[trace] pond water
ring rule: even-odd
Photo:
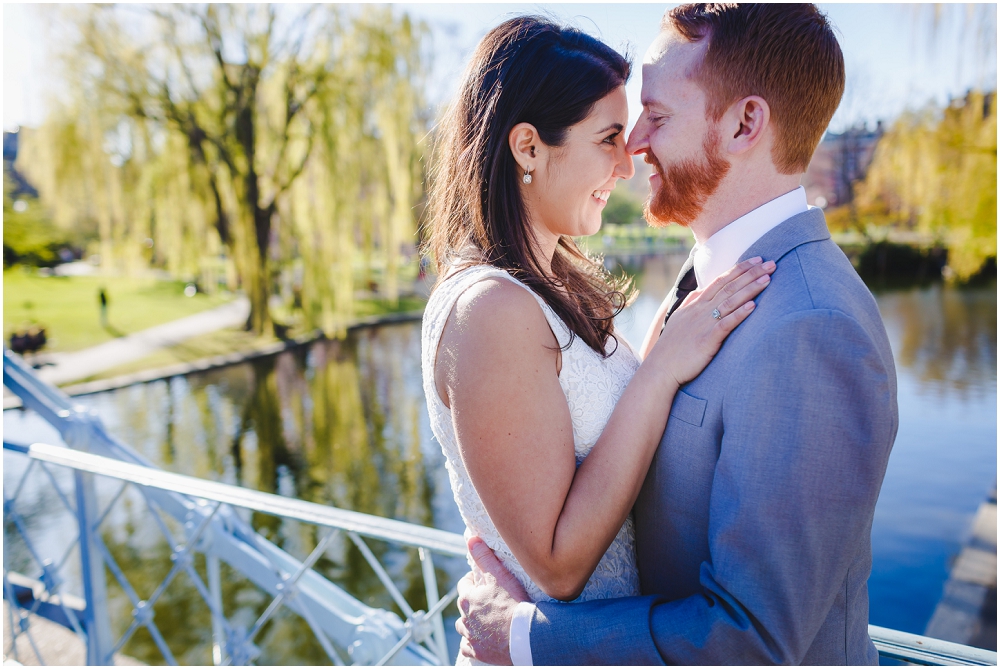
[[[411,323],[355,330],[342,342],[324,342],[239,365],[79,398],[79,403],[97,411],[113,433],[168,470],[458,532],[464,529],[451,495],[441,453],[429,429],[421,382],[419,323]],[[940,597],[950,564],[968,534],[972,517],[996,479],[996,288],[960,290],[933,285],[882,292],[876,294],[895,356],[899,381],[900,428],[876,511],[873,532],[874,566],[870,584],[871,623],[922,634]],[[137,573],[139,593],[146,595],[169,568],[169,549],[143,518],[139,505],[129,502],[110,516],[104,536],[114,556]],[[210,625],[203,605],[194,602],[194,589],[179,579],[155,611],[182,663],[210,663]],[[679,254],[617,260],[636,280],[641,295],[619,318],[619,328],[637,345],[685,257]],[[356,550],[341,544],[318,563],[319,569],[365,602],[390,609],[394,606]],[[306,642],[295,616],[287,615],[266,626],[261,663],[316,663],[324,659],[318,644]],[[56,552],[65,541],[70,520],[40,481],[27,491],[22,507],[43,545]],[[415,552],[375,544],[416,609],[423,605],[423,587]],[[317,541],[313,530],[255,514],[252,521],[267,537],[301,558]],[[4,411],[4,436],[7,441],[61,443],[57,433],[29,411]],[[224,595],[226,610],[251,622],[268,601],[231,573]],[[153,663],[162,662],[144,631],[127,644],[124,652]],[[446,590],[465,570],[462,560],[438,560],[440,586]],[[24,550],[16,540],[6,542],[5,562],[35,575]],[[24,468],[22,458],[4,453],[4,487],[8,491]],[[120,591],[111,586],[116,628],[121,626],[130,607]]]

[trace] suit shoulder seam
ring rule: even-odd
[[[816,304],[811,292],[808,279],[806,276],[802,266],[802,261],[797,248],[793,249],[802,281],[807,293],[812,309],[816,309]]]

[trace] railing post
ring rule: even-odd
[[[84,615],[87,638],[87,665],[111,665],[113,644],[108,612],[104,565],[101,555],[95,544],[93,534],[96,530],[94,523],[98,516],[98,510],[93,475],[75,469],[74,474],[75,481],[77,516],[79,528],[79,544],[81,556],[81,569],[86,607]]]
[[[421,560],[427,600],[428,611],[431,611],[440,598],[437,583],[435,571],[430,549],[419,547],[419,555]],[[443,667],[452,664],[448,656],[442,613],[438,612],[432,617],[433,635],[437,655]]]
[[[221,589],[220,562],[218,557],[209,551],[206,555],[206,565],[209,589],[216,611],[223,613],[223,606]],[[225,632],[222,622],[213,610],[212,617],[213,647],[212,651],[213,663],[217,666],[221,665],[225,659],[224,654],[226,643]]]

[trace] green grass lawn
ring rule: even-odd
[[[32,323],[45,327],[48,338],[47,351],[73,351],[111,340],[118,334],[130,334],[146,328],[187,316],[224,303],[229,297],[198,295],[191,297],[184,296],[184,282],[149,279],[134,279],[99,277],[46,277],[15,268],[3,271],[3,329],[6,342],[13,330],[20,330]],[[103,285],[108,297],[109,331],[101,327],[98,292]]]
[[[3,272],[3,313],[4,339],[8,340],[11,332],[35,324],[45,327],[49,340],[45,351],[73,351],[105,342],[115,337],[115,333],[128,334],[220,305],[230,298],[200,294],[190,297],[183,295],[185,284],[179,281],[125,279],[101,277],[46,277],[15,268]],[[180,344],[162,349],[143,359],[110,369],[86,380],[107,378],[149,369],[154,369],[240,351],[252,351],[278,341],[271,333],[259,336],[237,329],[224,329],[187,340]],[[422,309],[427,300],[416,296],[402,296],[395,306],[381,299],[358,299],[354,304],[356,318],[361,318]],[[98,291],[103,286],[108,293],[110,331],[101,327]],[[290,335],[304,334],[293,330]]]

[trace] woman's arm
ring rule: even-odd
[[[462,458],[493,523],[534,582],[553,598],[568,600],[578,596],[631,509],[667,420],[673,397],[679,385],[699,374],[729,333],[751,312],[744,306],[766,286],[755,279],[770,273],[774,266],[744,264],[702,292],[696,292],[676,313],[625,390],[599,440],[580,468],[576,468],[571,416],[558,379],[559,351],[557,342],[533,296],[506,280],[486,280],[470,288],[457,302],[442,335],[435,370],[437,390],[451,410]],[[716,322],[710,313],[717,306],[727,316]]]

